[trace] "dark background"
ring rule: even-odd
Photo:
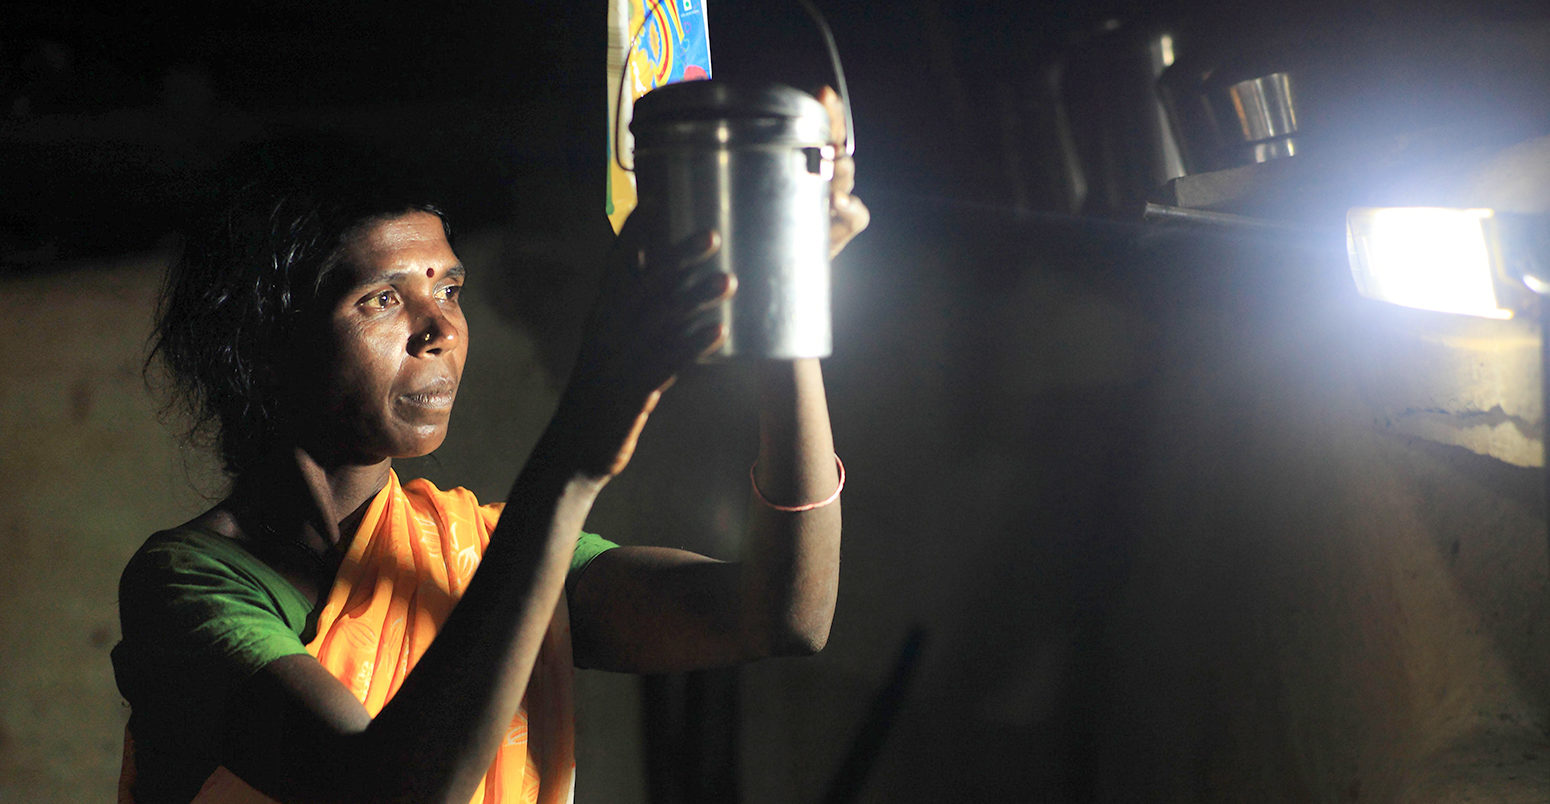
[[[1385,331],[1350,289],[1338,219],[1353,202],[1441,200],[1499,147],[1550,131],[1545,8],[1534,2],[1037,3],[907,0],[824,3],[848,70],[858,130],[859,190],[875,218],[835,271],[836,354],[825,366],[839,447],[851,472],[841,604],[830,646],[816,659],[759,663],[730,674],[637,682],[580,674],[594,727],[583,735],[583,800],[834,801],[1439,800],[1438,779],[1490,800],[1511,780],[1541,781],[1522,800],[1543,800],[1550,778],[1546,731],[1545,542],[1536,471],[1390,431],[1379,412],[1425,413],[1465,430],[1495,403],[1480,387],[1516,400],[1538,381],[1493,362],[1530,339],[1472,335],[1456,348],[1426,320],[1399,318]],[[200,506],[166,490],[187,488],[187,459],[157,423],[138,370],[159,266],[219,160],[245,143],[300,127],[357,136],[416,163],[443,183],[478,273],[483,345],[448,448],[425,472],[497,496],[543,418],[567,359],[564,325],[587,298],[569,274],[603,240],[604,10],[601,3],[503,3],[454,8],[396,2],[88,6],[24,2],[0,12],[0,295],[24,300],[0,320],[11,358],[0,369],[0,475],[6,555],[22,568],[0,592],[0,619],[17,644],[0,652],[0,792],[104,788],[115,774],[122,709],[105,661],[116,630],[111,580],[145,534]],[[1244,210],[1307,228],[1253,236],[1146,226],[1135,208],[1077,199],[1056,123],[1065,113],[1083,148],[1115,136],[1124,36],[1173,30],[1181,57],[1295,67],[1304,79],[1308,158],[1276,167]],[[603,534],[722,533],[746,495],[748,385],[731,372],[686,375],[592,520]],[[818,38],[794,3],[710,2],[715,76],[814,86],[829,79]],[[1060,67],[1081,63],[1091,82],[1065,86]],[[1462,380],[1426,361],[1455,356]],[[537,358],[516,329],[549,343]],[[727,557],[735,544],[688,545]]]
[[[366,139],[409,157],[443,180],[464,224],[518,221],[541,229],[556,215],[591,214],[604,138],[603,5],[583,3],[451,4],[384,2],[225,4],[45,3],[8,3],[0,44],[0,259],[13,268],[70,257],[150,248],[172,230],[212,166],[240,143],[291,128],[325,128]],[[1161,3],[915,0],[887,3],[849,1],[824,3],[850,74],[864,190],[885,207],[894,197],[974,205],[980,214],[1075,211],[1061,192],[1061,150],[1050,132],[1055,110],[1051,68],[1089,51],[1108,29],[1174,31],[1181,55],[1279,53],[1309,76],[1313,136],[1343,144],[1473,121],[1472,141],[1542,129],[1545,111],[1537,86],[1474,43],[1444,41],[1472,25],[1541,19],[1540,5],[1526,0],[1487,4],[1378,0],[1285,4],[1179,0]],[[829,81],[819,38],[795,3],[725,2],[708,6],[715,75],[727,80],[776,79],[809,89]],[[1083,88],[1077,102],[1119,103]],[[1339,75],[1320,86],[1318,71]]]

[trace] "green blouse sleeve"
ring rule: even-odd
[[[153,536],[128,564],[120,580],[120,615],[123,638],[112,654],[117,683],[136,716],[135,730],[156,731],[155,738],[177,743],[192,753],[212,755],[228,698],[235,686],[274,659],[307,652],[301,636],[307,629],[311,606],[289,582],[235,542],[212,534],[172,530]]]
[[[616,543],[595,534],[582,532],[577,540],[570,567],[566,579],[566,590],[568,595],[573,593],[576,581],[588,564],[600,555],[610,549],[618,547]]]
[[[304,642],[312,637],[312,606],[293,585],[237,543],[217,535],[193,531],[168,531],[154,535],[132,558],[120,579],[119,598],[122,639],[111,654],[118,687],[130,706],[137,745],[167,759],[161,775],[196,785],[213,768],[228,700],[237,686],[268,663],[285,656],[308,653]],[[567,590],[592,559],[617,545],[594,534],[583,533],[578,539],[567,578]]]
[[[618,547],[619,545],[598,535],[582,531],[578,537],[567,574],[565,586],[568,596],[573,590],[576,580],[582,572],[595,558],[608,550]],[[480,505],[487,526],[492,532],[496,526],[505,506],[504,501]]]

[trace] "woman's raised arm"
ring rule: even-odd
[[[578,665],[631,672],[665,672],[726,665],[769,656],[810,654],[824,647],[837,597],[841,517],[837,493],[842,477],[834,449],[821,369],[816,359],[769,363],[760,367],[760,446],[752,477],[755,487],[741,561],[727,563],[686,551],[651,547],[622,547],[602,553],[582,574],[572,595],[573,640]],[[836,254],[870,222],[867,207],[853,195],[855,162],[847,157],[837,161],[831,196],[831,254]],[[843,113],[832,89],[819,93],[830,114],[833,141],[844,141]]]

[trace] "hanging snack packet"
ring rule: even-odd
[[[605,210],[616,233],[636,204],[634,175],[624,167],[630,165],[634,139],[629,131],[634,101],[653,88],[674,82],[710,78],[711,71],[707,19],[704,6],[706,0],[609,0],[607,54],[609,135]]]

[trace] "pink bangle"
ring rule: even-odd
[[[794,506],[785,506],[772,503],[760,492],[755,479],[755,469],[757,465],[757,460],[750,468],[750,481],[754,495],[763,505],[778,511],[792,513],[804,512],[827,506],[837,501],[845,485],[846,475],[843,463],[836,454],[835,459],[838,469],[838,484],[836,489],[829,497],[817,502]]]

